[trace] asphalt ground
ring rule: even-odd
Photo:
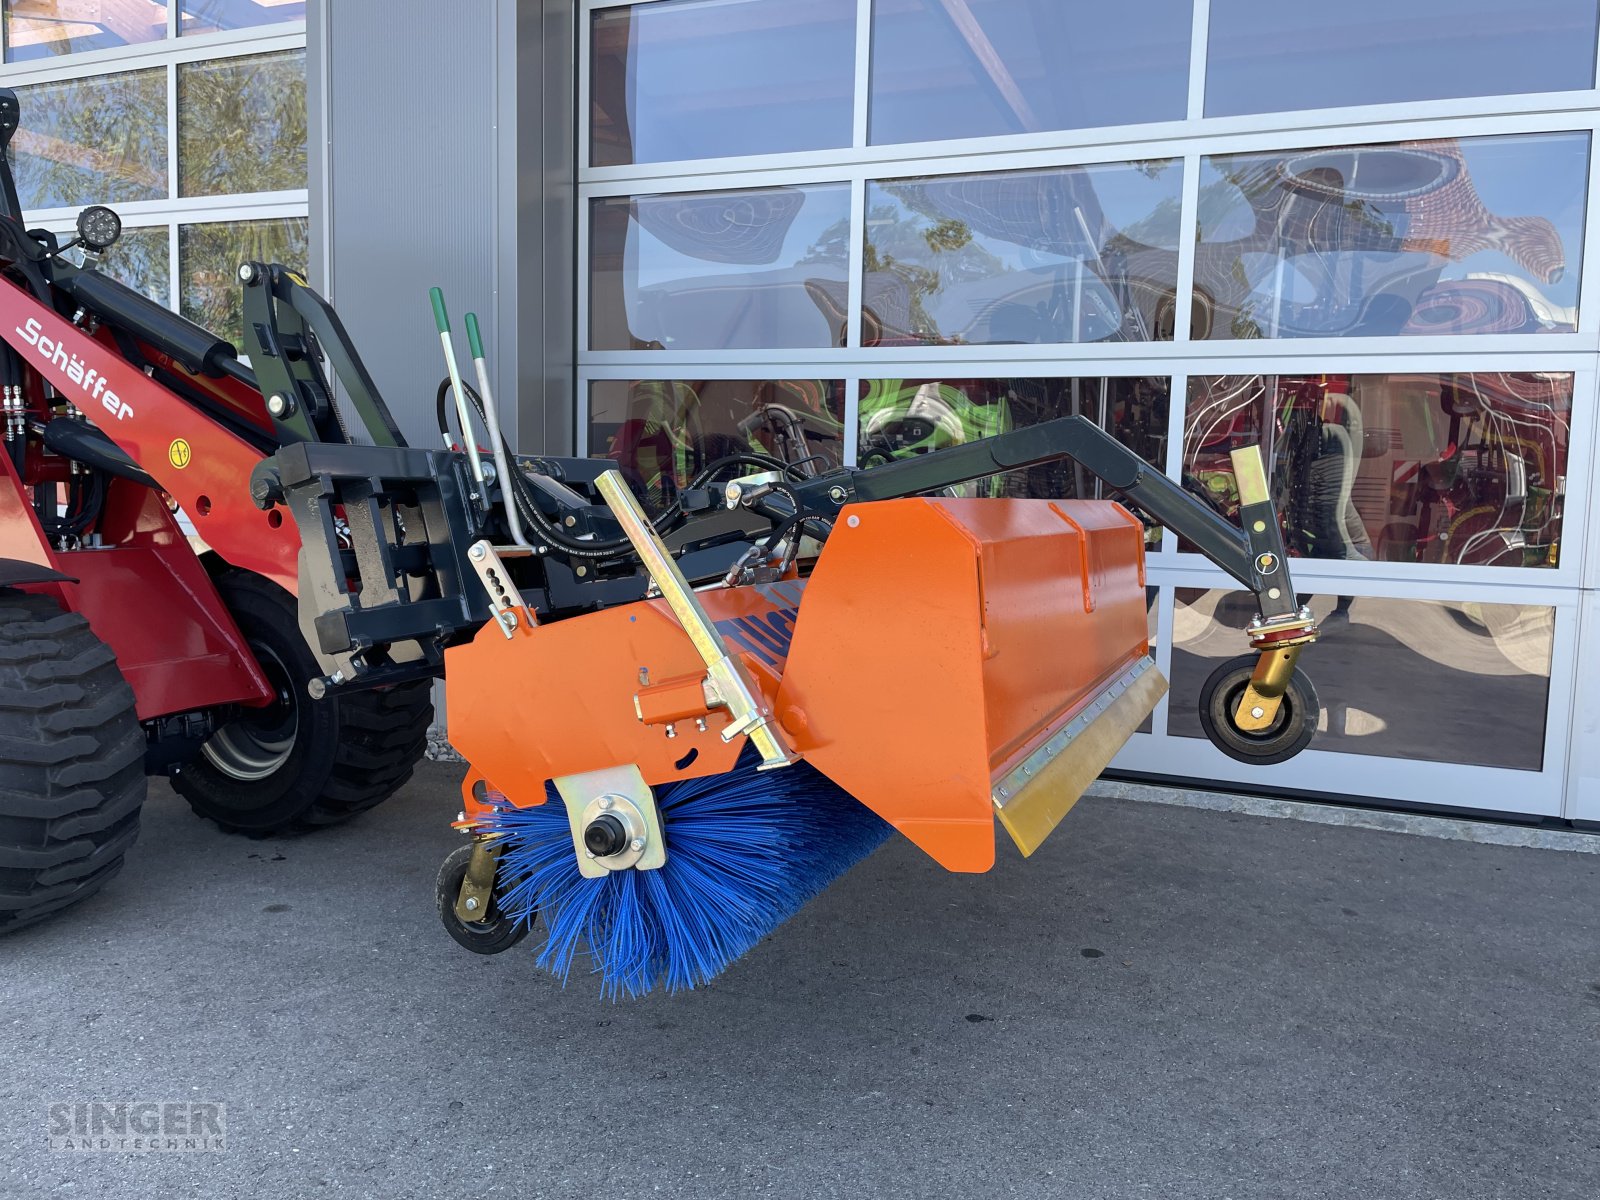
[[[348,828],[258,843],[222,835],[156,784],[140,842],[111,888],[64,917],[0,941],[0,1197],[112,1197],[1039,1197],[1508,1200],[1600,1196],[1600,856],[1427,838],[1104,798],[1085,799],[1033,860],[1009,852],[987,876],[950,876],[898,841],[867,861],[706,990],[612,1005],[586,976],[564,988],[533,966],[530,942],[496,959],[470,956],[446,937],[434,913],[434,872],[453,845],[455,768],[428,764],[396,799]],[[181,1102],[224,1104],[225,1151],[139,1154],[47,1148],[52,1103]]]

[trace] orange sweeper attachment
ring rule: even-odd
[[[1205,685],[1201,718],[1213,743],[1244,762],[1277,763],[1303,749],[1317,725],[1317,696],[1295,661],[1318,631],[1296,599],[1259,452],[1237,454],[1243,526],[1237,527],[1080,416],[859,470],[746,452],[708,463],[656,514],[641,507],[642,484],[619,461],[515,457],[500,437],[475,319],[467,319],[480,388],[459,381],[442,297],[434,309],[453,377],[438,397],[446,445],[476,442],[475,418],[493,452],[301,443],[281,449],[254,474],[257,504],[286,507],[301,530],[301,616],[327,669],[322,691],[387,686],[442,672],[448,680],[449,738],[469,764],[458,827],[467,839],[440,872],[439,910],[453,937],[472,951],[497,953],[535,932],[540,962],[565,978],[581,959],[611,995],[693,986],[711,978],[895,832],[951,871],[984,872],[996,862],[996,822],[1026,855],[1034,852],[1146,717],[1167,688],[1148,651],[1145,525],[1172,527],[1258,597],[1247,654],[1221,668]],[[1083,465],[1119,501],[961,498],[961,484],[1063,457]]]

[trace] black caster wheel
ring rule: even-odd
[[[530,925],[501,916],[492,897],[488,916],[482,922],[463,922],[454,910],[473,850],[472,845],[464,845],[451,852],[442,865],[436,882],[436,901],[441,920],[450,936],[460,945],[477,954],[492,955],[511,949],[530,932]]]
[[[1297,667],[1283,696],[1277,716],[1267,730],[1245,731],[1234,724],[1234,713],[1255,668],[1258,655],[1252,654],[1228,660],[1211,673],[1202,688],[1198,712],[1207,739],[1224,753],[1237,760],[1254,765],[1269,765],[1284,762],[1308,746],[1316,731],[1320,710],[1318,695],[1309,678]]]

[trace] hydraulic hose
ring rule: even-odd
[[[512,471],[503,486],[522,517],[536,527],[544,538],[570,556],[591,559],[611,558],[632,548],[626,537],[603,541],[587,541],[573,538],[548,518],[538,506],[519,471]],[[789,470],[791,465],[767,456],[743,453],[722,457],[707,465],[689,484],[690,489],[701,487],[721,471],[732,465],[749,465],[772,470]],[[447,377],[441,381],[436,394],[436,414],[441,437],[448,436],[447,412],[452,381]],[[658,532],[664,532],[674,527],[682,515],[681,501],[676,501],[651,522]],[[483,400],[471,385],[462,385],[465,396],[482,421],[484,417]],[[508,459],[515,461],[507,444],[502,440]],[[471,439],[471,431],[463,431],[463,440]],[[469,453],[475,451],[464,445]]]

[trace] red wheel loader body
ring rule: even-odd
[[[47,411],[44,389],[48,385],[158,483],[161,491],[115,476],[108,481],[92,544],[52,547],[31,501],[29,489],[59,487],[70,482],[73,462],[33,443],[24,461],[25,479],[10,456],[0,457],[0,559],[37,564],[65,578],[28,586],[55,594],[67,609],[85,614],[98,635],[111,646],[136,697],[140,720],[232,703],[263,704],[272,692],[164,496],[191,516],[198,535],[226,562],[296,587],[297,532],[251,505],[245,482],[263,455],[225,427],[202,418],[195,408],[122,357],[109,326],[92,337],[14,283],[0,280],[0,337],[16,351],[30,372],[23,399],[32,413]],[[243,416],[269,429],[261,396],[232,381],[185,374]],[[161,370],[183,370],[170,357],[145,346],[144,351]]]

